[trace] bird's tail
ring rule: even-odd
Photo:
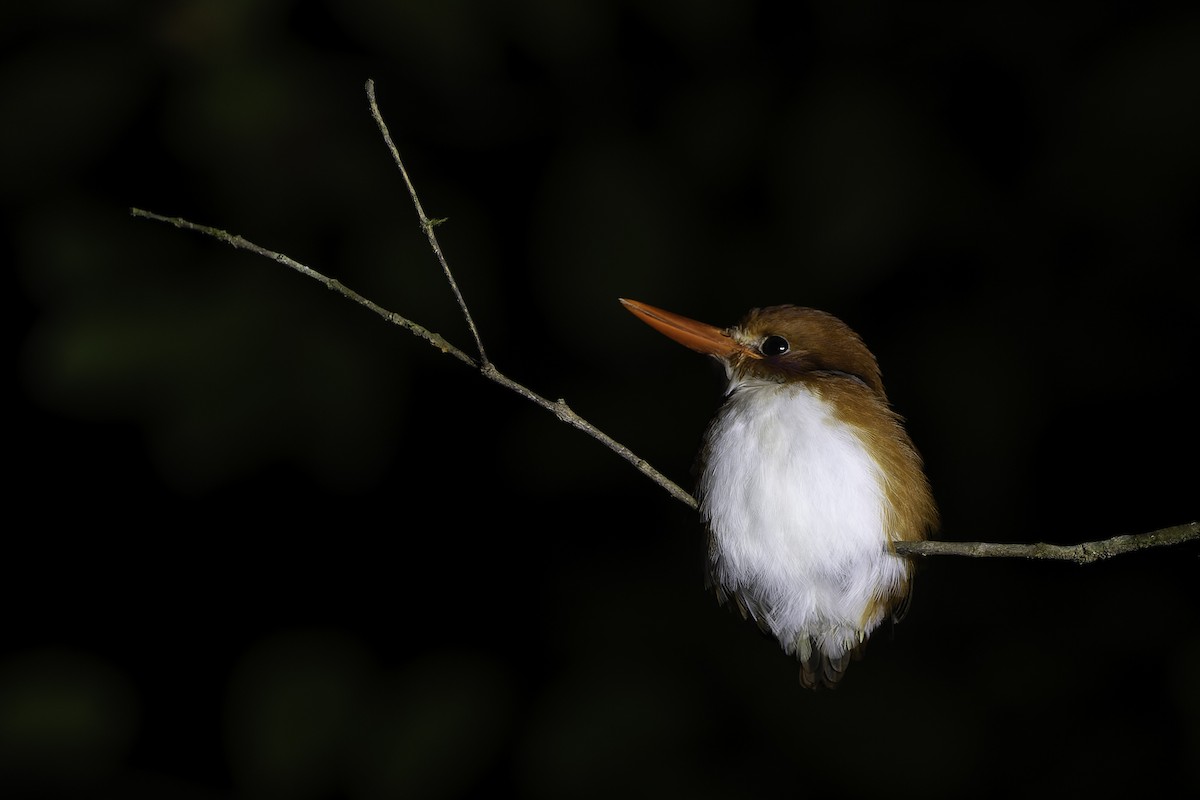
[[[842,680],[851,661],[860,659],[866,643],[865,640],[838,656],[830,656],[819,647],[812,637],[802,635],[796,645],[796,654],[800,667],[799,680],[802,687],[809,689],[836,688]]]

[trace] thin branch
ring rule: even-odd
[[[479,370],[484,377],[517,393],[552,413],[562,421],[588,434],[632,464],[645,475],[658,484],[676,499],[694,509],[699,508],[696,499],[625,446],[612,438],[572,410],[563,399],[552,401],[536,393],[500,372],[491,362],[481,364],[463,351],[448,342],[441,336],[398,314],[385,309],[333,279],[283,254],[264,248],[241,237],[217,228],[194,223],[181,218],[164,216],[133,207],[130,212],[133,216],[162,222],[211,237],[237,249],[245,250],[285,265],[323,284],[328,288],[369,309],[387,321],[396,324],[423,339],[436,348]]]
[[[328,277],[285,255],[259,246],[239,236],[214,227],[197,224],[181,218],[164,216],[137,208],[130,208],[131,216],[163,222],[182,229],[198,232],[216,239],[236,249],[244,250],[280,263],[323,284],[328,288],[369,309],[386,320],[396,324],[423,339],[442,352],[449,354],[472,366],[479,366],[475,360],[463,351],[452,345],[439,335],[393,312],[387,311],[370,300],[348,288],[336,280]]]
[[[991,557],[1073,561],[1079,564],[1089,564],[1116,556],[1154,547],[1177,545],[1189,541],[1200,539],[1200,523],[1195,521],[1136,535],[1121,535],[1109,539],[1072,545],[1032,544],[940,541],[898,542],[893,547],[898,554],[912,556],[952,555],[985,558]]]
[[[430,219],[425,212],[412,182],[377,105],[373,80],[367,79],[366,88],[371,116],[375,121],[409,192],[412,201],[419,218],[421,227],[424,232],[450,286],[476,344],[477,351],[484,367],[490,364],[479,333],[456,281],[444,256],[434,230],[435,226],[442,223],[446,219]]]
[[[673,497],[694,510],[698,510],[699,506],[695,498],[625,446],[614,439],[574,412],[562,398],[552,402],[540,396],[502,374],[490,364],[482,369],[483,374],[490,379],[514,391],[555,414],[560,420],[588,434],[632,464],[640,471],[664,489]]]
[[[443,220],[433,220],[426,215],[376,103],[373,81],[368,80],[366,86],[372,116],[376,122],[408,189],[422,228],[456,298],[479,351],[479,362],[437,334],[396,313],[388,311],[336,281],[282,254],[259,246],[241,237],[216,228],[133,208],[131,214],[209,236],[237,249],[245,250],[278,262],[317,281],[419,337],[438,349],[479,370],[484,377],[522,396],[554,414],[560,420],[586,433],[632,464],[676,499],[694,510],[700,509],[696,499],[641,458],[573,411],[563,399],[551,401],[501,373],[487,357],[479,334],[433,230]],[[1194,521],[1159,530],[1069,546],[1037,544],[931,541],[895,543],[894,549],[899,555],[924,557],[938,555],[1066,560],[1085,564],[1152,547],[1169,546],[1200,539],[1200,523]]]

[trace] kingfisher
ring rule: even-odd
[[[732,327],[720,328],[623,297],[620,302],[639,319],[678,343],[719,360],[728,379],[722,404],[705,432],[699,455],[698,503],[708,536],[707,580],[722,603],[732,602],[742,614],[778,640],[784,652],[798,658],[801,685],[811,689],[837,687],[852,659],[860,658],[869,637],[885,620],[902,618],[912,587],[914,563],[894,552],[894,542],[923,540],[937,531],[938,513],[920,455],[886,396],[877,359],[851,327],[827,312],[791,304],[753,309]]]

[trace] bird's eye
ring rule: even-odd
[[[777,335],[770,335],[763,340],[759,347],[760,352],[765,356],[775,356],[784,354],[788,352],[790,348],[788,341],[784,337]]]

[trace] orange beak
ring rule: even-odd
[[[724,329],[703,323],[632,300],[620,298],[620,302],[639,319],[664,335],[689,348],[702,353],[726,359],[738,354],[757,358],[761,357],[758,352],[739,343]]]

